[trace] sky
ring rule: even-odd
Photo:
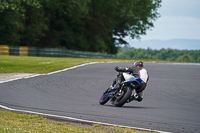
[[[160,40],[165,41],[163,40],[180,39],[195,39],[200,40],[200,0],[162,0],[161,6],[158,10],[159,14],[160,12],[161,17],[157,19],[154,23],[154,27],[149,30],[147,30],[147,34],[142,36],[141,37],[140,41],[155,40]],[[128,42],[133,40],[128,37],[125,40]]]

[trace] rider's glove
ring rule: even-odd
[[[117,72],[119,67],[117,65],[114,69],[115,69]]]

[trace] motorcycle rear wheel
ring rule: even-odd
[[[132,93],[132,89],[128,86],[127,87],[123,89],[123,96],[119,98],[116,98],[114,102],[114,105],[117,107],[122,107],[127,101],[130,97]]]

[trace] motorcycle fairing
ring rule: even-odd
[[[125,81],[122,82],[122,84],[126,85],[130,83],[133,83],[134,81],[135,85],[134,88],[131,89],[133,89],[137,87],[141,82],[141,79],[139,78],[137,78],[127,73],[123,73],[123,78],[124,76]],[[135,84],[135,82],[136,82],[136,83]]]

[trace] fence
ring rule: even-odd
[[[14,46],[0,45],[0,55],[12,55],[29,56],[34,56],[51,57],[84,57],[101,58],[116,58],[116,55],[100,53],[96,52],[87,52],[64,49],[54,48],[40,48],[36,47],[18,46]]]

